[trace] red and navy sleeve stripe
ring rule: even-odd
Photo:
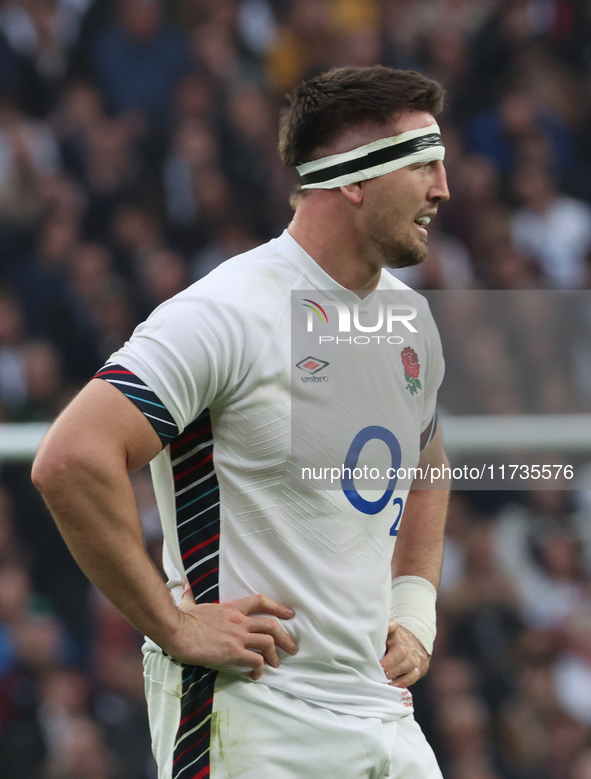
[[[108,364],[95,374],[94,378],[99,378],[109,382],[129,398],[142,412],[152,425],[162,441],[164,447],[179,435],[179,430],[173,418],[165,406],[154,392],[138,377],[132,372],[117,364]]]
[[[431,441],[437,430],[438,424],[438,417],[436,412],[433,417],[431,421],[427,427],[422,433],[420,437],[420,450],[422,451]]]
[[[175,489],[178,540],[184,568],[197,604],[219,602],[220,497],[219,486],[214,464],[213,441],[210,413],[207,409],[169,445]],[[210,774],[210,748],[213,699],[217,671],[203,667],[183,665],[182,678],[181,715],[174,748],[172,779],[203,779]]]

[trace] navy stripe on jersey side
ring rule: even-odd
[[[175,491],[177,532],[182,560],[196,603],[219,603],[219,564],[220,508],[219,487],[213,460],[213,442],[210,415],[207,409],[170,444],[170,449]],[[210,774],[210,756],[211,722],[214,688],[217,672],[200,666],[183,665],[182,680],[181,715],[174,748],[172,779],[202,779]]]
[[[438,417],[436,412],[433,417],[431,421],[427,427],[423,432],[420,437],[420,450],[422,451],[431,441],[437,430],[438,424]]]
[[[159,436],[164,447],[179,435],[179,430],[172,416],[154,392],[137,376],[122,366],[115,364],[108,364],[95,374],[94,378],[100,378],[110,383],[122,392],[141,410],[152,425]]]

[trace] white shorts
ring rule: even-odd
[[[184,666],[145,646],[144,663],[148,708],[154,756],[158,765],[158,779],[292,779],[443,779],[434,755],[412,714],[391,722],[342,714],[323,707],[313,705],[264,684],[244,681],[207,669]]]

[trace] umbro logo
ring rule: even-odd
[[[323,360],[322,360],[308,356],[295,365],[296,367],[305,372],[313,375],[317,373],[327,367],[329,363]]]

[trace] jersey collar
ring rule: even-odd
[[[302,273],[314,289],[328,291],[338,291],[339,299],[346,300],[349,296],[352,303],[359,303],[359,296],[355,293],[339,284],[322,268],[316,262],[285,229],[281,235],[273,241],[281,255],[285,257],[293,267]],[[392,289],[393,286],[408,290],[408,287],[383,269],[376,290]],[[364,299],[368,303],[371,294]]]

